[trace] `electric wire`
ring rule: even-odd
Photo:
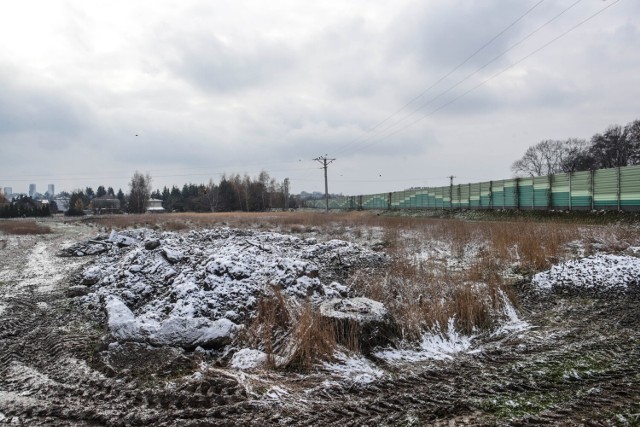
[[[374,145],[385,139],[398,133],[414,125],[457,101],[495,78],[539,52],[560,39],[603,12],[617,3],[622,0],[615,0],[606,6],[570,28],[520,59],[469,89],[426,114],[386,135],[384,135],[357,149],[349,152],[351,154]]]
[[[522,38],[466,76],[418,107],[410,113],[406,115],[380,132],[385,132],[402,123],[422,110],[432,104],[432,103],[453,90],[505,55],[509,52],[523,43],[541,30],[556,20],[584,0],[576,0],[576,1],[526,35]],[[363,147],[352,148],[341,153],[342,154],[351,154],[369,146],[366,144],[361,144]],[[385,138],[397,132],[393,132],[381,138]],[[364,139],[370,139],[375,135],[372,135]],[[404,129],[405,127],[400,128]]]
[[[514,26],[545,1],[546,0],[540,0],[516,19],[494,36],[488,41],[478,48],[470,55],[452,69],[413,98],[393,113],[367,130],[364,134],[346,144],[346,146],[335,154],[340,154],[343,150],[363,138],[368,134],[372,132],[380,126],[388,121],[404,110],[409,106],[451,75],[497,39]]]

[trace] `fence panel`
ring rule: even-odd
[[[614,169],[596,170],[594,173],[594,209],[613,210],[618,209],[618,171],[615,167]]]
[[[640,165],[635,166],[630,166],[625,168],[621,168],[621,176],[620,205],[623,210],[640,210]]]
[[[339,209],[447,209],[454,208],[489,209],[571,209],[575,210],[604,209],[640,210],[640,165],[625,167],[545,176],[500,180],[477,183],[452,185],[439,187],[415,188],[397,192],[335,198],[330,201],[330,208]],[[324,200],[307,201],[308,206],[324,207]]]

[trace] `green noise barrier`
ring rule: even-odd
[[[458,184],[440,187],[426,187],[386,193],[352,196],[340,196],[329,200],[329,209],[376,209],[486,209],[497,210],[501,209],[514,210],[603,210],[636,211],[640,210],[640,165],[570,173],[564,173],[545,176],[517,178],[476,183]],[[325,199],[306,201],[308,207],[325,208]]]

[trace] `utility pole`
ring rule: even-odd
[[[283,191],[284,203],[283,210],[286,211],[288,210],[289,187],[289,178],[285,178],[284,180],[283,187]]]
[[[450,189],[449,193],[450,197],[450,208],[453,208],[453,197],[452,199],[453,193],[453,179],[456,177],[452,175],[448,177],[450,180]]]
[[[337,159],[330,159],[326,157],[326,154],[325,156],[321,156],[317,158],[313,159],[314,160],[322,164],[323,165],[325,182],[325,197],[326,211],[328,214],[329,208],[329,198],[328,187],[327,168],[329,164],[336,160]]]

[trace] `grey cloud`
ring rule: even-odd
[[[7,70],[0,73],[0,121],[0,133],[37,132],[52,132],[66,134],[70,136],[78,133],[87,127],[89,122],[93,121],[93,114],[87,103],[63,89],[48,87],[41,83],[22,84],[9,76]]]
[[[227,93],[257,87],[284,78],[294,65],[294,56],[289,47],[282,45],[270,44],[260,40],[255,40],[250,43],[241,42],[237,43],[225,43],[215,33],[202,33],[170,37],[168,41],[170,49],[174,51],[173,57],[168,59],[168,66],[176,76],[199,88],[210,92]]]
[[[413,58],[430,72],[442,73],[455,67],[519,16],[529,7],[523,3],[504,0],[470,1],[457,0],[444,2],[415,2],[404,11],[393,25],[397,35],[389,46],[391,58],[397,60],[407,56]],[[477,67],[504,51],[521,30],[517,25],[497,39],[465,64],[466,68]]]

